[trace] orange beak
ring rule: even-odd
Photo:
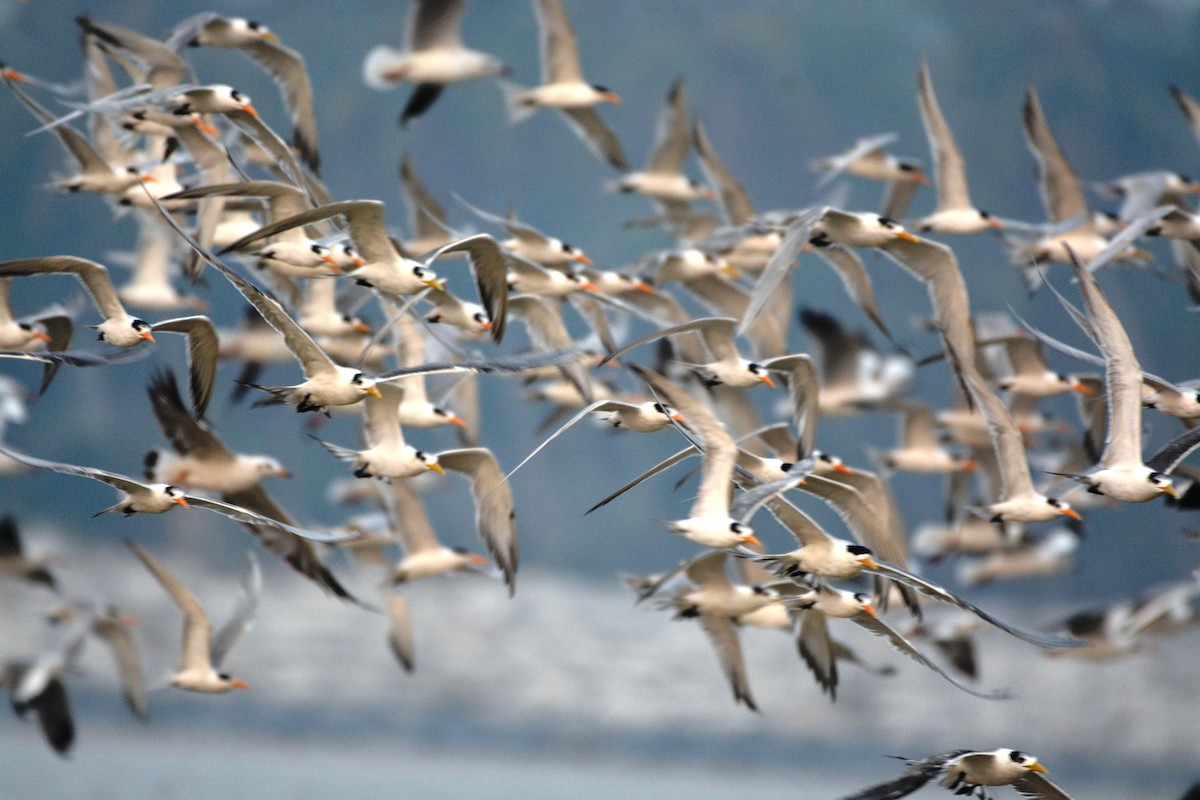
[[[469,554],[468,557],[469,562],[478,566],[489,566],[490,562],[485,558],[476,554]]]
[[[602,290],[595,284],[590,281],[583,282],[585,283],[580,284],[580,288],[586,290],[598,293],[602,293]]]
[[[172,498],[172,502],[173,502],[179,505],[184,508],[189,508],[189,505],[187,501],[183,496]]]
[[[898,231],[894,233],[896,237],[912,243],[919,243],[920,239],[907,231]]]
[[[574,260],[578,262],[586,265],[590,265],[594,262],[585,254],[580,252],[573,255]]]
[[[287,478],[291,478],[292,476],[291,471],[285,468],[280,468],[276,473],[276,477]]]
[[[755,546],[761,547],[761,541],[753,534],[746,534],[742,539],[743,543],[751,544]]]
[[[494,326],[491,321],[487,321],[480,323],[481,329],[486,330],[493,330]]]
[[[621,104],[622,100],[620,96],[615,93],[611,92],[607,92],[602,95],[603,101],[613,104]]]
[[[154,344],[155,340],[150,331],[144,331],[139,334],[140,339],[141,338]]]
[[[214,126],[210,124],[199,114],[194,114],[192,117],[193,122],[199,130],[213,137],[219,136],[219,131]]]
[[[833,468],[836,471],[844,474],[851,475],[855,474],[855,471],[843,463],[839,463],[835,464]]]
[[[988,223],[989,227],[996,229],[1004,229],[1004,223],[999,220],[991,219]]]
[[[330,265],[336,268],[338,267],[338,262],[332,255],[327,253],[321,256],[321,260]]]
[[[973,459],[967,459],[964,463],[962,469],[963,472],[974,472],[978,470],[979,466],[978,462]]]
[[[768,375],[761,375],[758,379],[773,389],[776,385],[772,378]]]
[[[1073,383],[1071,387],[1076,392],[1089,396],[1093,394],[1094,390],[1088,385],[1078,381]]]
[[[44,342],[49,343],[51,339],[49,335],[43,332],[39,331],[32,331],[31,334],[35,339]]]
[[[465,429],[467,426],[466,422],[459,417],[451,415],[447,419],[447,423],[455,425],[461,427]]]
[[[878,614],[872,603],[868,603],[863,606],[863,611],[867,614],[873,618],[878,618]]]
[[[677,422],[683,424],[687,422],[684,417],[678,413],[671,414],[671,419]]]
[[[16,82],[23,82],[24,79],[23,75],[10,67],[4,66],[0,71],[0,75],[2,75],[4,79]]]
[[[654,287],[643,281],[637,281],[633,287],[634,290],[648,294],[653,294],[655,291]]]
[[[913,173],[912,182],[921,185],[930,185],[930,179],[923,173]]]
[[[232,687],[240,689],[249,690],[250,686],[245,682],[241,680],[235,680],[230,683]]]
[[[258,113],[254,107],[248,103],[244,103],[239,106],[241,109],[252,116],[257,117]]]
[[[372,332],[371,326],[364,322],[360,321],[354,323],[352,327],[354,331],[365,334],[368,334]]]
[[[1061,514],[1069,517],[1078,521],[1082,521],[1082,517],[1078,512],[1071,508],[1060,509]]]

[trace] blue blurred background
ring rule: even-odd
[[[171,797],[461,796],[469,791],[496,797],[828,797],[894,773],[888,754],[919,756],[959,747],[1018,747],[1039,754],[1063,787],[1079,797],[1175,797],[1200,773],[1195,717],[1195,636],[1164,642],[1158,651],[1104,666],[1049,658],[1017,642],[985,636],[984,683],[1013,688],[1017,700],[989,704],[957,692],[856,630],[846,635],[862,654],[901,670],[887,681],[847,669],[836,705],[820,694],[784,637],[750,630],[744,640],[761,716],[734,705],[701,632],[630,604],[616,573],[660,571],[694,552],[652,520],[683,516],[692,488],[671,492],[667,477],[639,489],[617,505],[583,518],[591,502],[680,445],[673,433],[631,438],[581,424],[514,478],[523,560],[516,599],[483,580],[436,581],[411,592],[419,670],[405,677],[385,650],[383,620],[331,600],[265,557],[267,586],[259,624],[230,660],[254,690],[216,698],[166,691],[152,694],[150,724],[142,728],[121,709],[104,655],[93,644],[72,687],[80,733],[69,763],[50,754],[29,725],[0,721],[0,796]],[[1002,217],[1044,219],[1019,118],[1025,86],[1036,86],[1058,140],[1085,182],[1153,168],[1196,174],[1197,142],[1170,98],[1169,83],[1200,93],[1200,4],[1191,1],[1111,2],[571,2],[585,75],[623,95],[623,105],[601,109],[636,166],[646,157],[665,92],[679,75],[718,152],[761,210],[800,207],[817,199],[810,159],[839,151],[860,136],[895,130],[900,154],[929,159],[915,99],[917,61],[927,56],[942,107],[964,151],[975,203]],[[623,227],[649,210],[640,199],[604,191],[613,175],[548,111],[510,127],[494,84],[452,86],[422,120],[404,132],[395,124],[408,90],[374,93],[361,81],[361,57],[375,43],[400,43],[405,3],[227,2],[0,2],[0,60],[49,81],[70,82],[80,77],[75,16],[83,12],[157,36],[204,9],[261,20],[307,59],[316,96],[324,178],[336,199],[382,199],[397,230],[404,222],[395,169],[406,152],[456,225],[477,226],[450,198],[452,192],[498,214],[511,205],[525,221],[581,247],[602,267],[615,268],[671,242],[660,232]],[[107,487],[49,473],[4,479],[2,511],[17,515],[31,547],[53,553],[73,592],[112,599],[144,618],[143,659],[152,680],[175,661],[178,616],[118,539],[131,535],[160,555],[219,617],[231,603],[248,539],[236,526],[204,515],[87,519],[112,501]],[[1187,575],[1197,566],[1196,543],[1179,534],[1187,519],[1157,504],[1090,515],[1079,570],[1050,580],[976,589],[970,597],[1028,626]],[[182,345],[168,340],[157,357],[107,370],[66,370],[5,439],[36,455],[135,473],[146,450],[162,444],[142,388],[157,363],[182,367]],[[133,247],[136,229],[93,196],[61,196],[43,186],[63,156],[13,98],[0,99],[0,259],[69,253],[99,260]],[[224,405],[233,367],[223,367],[211,419],[236,450],[275,454],[297,474],[268,488],[301,521],[336,525],[345,513],[325,500],[325,484],[346,473],[304,434],[301,418],[287,410]],[[1102,279],[1145,368],[1176,380],[1200,375],[1193,318],[1182,284],[1120,269]],[[1014,309],[1064,337],[1069,331],[1050,295],[1027,298],[996,239],[953,240],[977,310]],[[528,2],[480,0],[467,9],[463,41],[503,57],[517,82],[532,85],[539,75],[536,21]],[[518,384],[485,380],[482,442],[512,466],[540,440],[534,428],[549,409],[525,402]],[[909,323],[928,313],[924,290],[892,265],[865,254],[889,322],[911,353],[930,352],[937,340]],[[188,51],[201,80],[241,87],[271,123],[286,128],[275,88],[252,63],[232,51]],[[24,588],[0,583],[0,658],[27,652],[42,640],[35,614],[47,598]],[[823,424],[820,444],[854,463],[894,439],[894,421],[873,416]],[[866,324],[827,269],[806,262],[795,274],[797,304],[827,309],[858,327]],[[470,501],[460,483],[426,494],[435,525],[450,543],[473,545]],[[909,528],[941,514],[941,480],[899,475],[897,488]],[[77,290],[67,277],[17,281],[13,304],[23,314]],[[242,299],[213,278],[204,293],[219,324],[233,324]],[[949,401],[945,371],[921,371],[913,394],[937,405]],[[851,182],[848,207],[878,209],[879,187]],[[366,595],[375,579],[334,555],[333,568]],[[349,445],[357,422],[332,420],[321,437]],[[1154,443],[1175,434],[1173,421],[1147,417]],[[452,434],[411,435],[429,449],[454,446]],[[35,384],[34,367],[4,364],[2,373]],[[763,520],[769,548],[791,546]],[[295,369],[275,368],[266,382],[289,382]],[[1060,417],[1073,413],[1065,399],[1046,406]],[[914,215],[933,207],[928,193],[917,196]],[[796,350],[812,349],[802,332],[792,332]],[[952,567],[928,573],[952,581]]]

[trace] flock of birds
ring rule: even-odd
[[[833,192],[821,205],[761,214],[688,112],[682,80],[670,87],[647,168],[631,172],[620,142],[595,108],[620,97],[584,80],[573,29],[558,0],[534,0],[542,39],[543,84],[530,90],[507,82],[504,61],[461,44],[462,0],[413,0],[404,49],[379,46],[364,59],[364,79],[377,89],[413,82],[401,125],[425,114],[448,85],[481,78],[498,79],[514,122],[542,107],[557,109],[594,155],[622,173],[610,186],[648,198],[655,211],[636,225],[662,228],[676,243],[620,271],[598,269],[584,252],[516,218],[454,201],[490,233],[460,234],[407,158],[401,166],[412,238],[396,238],[380,200],[333,200],[320,182],[316,109],[303,58],[260,23],[206,13],[182,21],[164,41],[99,19],[79,18],[86,97],[6,64],[2,76],[15,101],[67,151],[71,173],[53,181],[63,191],[97,195],[137,219],[140,243],[132,280],[117,286],[107,266],[69,254],[30,254],[0,263],[0,357],[43,363],[42,393],[63,367],[112,369],[151,352],[162,333],[187,337],[187,399],[166,362],[145,390],[168,447],[146,454],[140,476],[48,460],[37,437],[0,446],[0,472],[42,469],[102,481],[120,494],[106,512],[155,514],[195,506],[229,517],[321,590],[390,619],[389,644],[403,668],[414,669],[413,637],[404,590],[415,581],[464,570],[497,577],[515,592],[519,556],[511,475],[481,443],[476,381],[515,375],[555,409],[535,457],[578,422],[597,417],[624,431],[681,436],[682,449],[599,502],[591,511],[675,464],[698,462],[699,486],[687,517],[666,522],[666,529],[697,544],[695,556],[670,570],[626,579],[636,598],[698,622],[710,639],[736,702],[756,709],[738,638],[742,625],[786,631],[823,691],[836,698],[839,663],[871,667],[830,633],[842,618],[864,627],[962,691],[996,701],[1009,693],[978,688],[973,637],[989,626],[1059,655],[1102,658],[1134,653],[1149,633],[1182,629],[1195,621],[1200,578],[1069,618],[1054,632],[1006,621],[912,568],[910,551],[929,559],[964,558],[963,587],[1005,578],[1055,575],[1069,568],[1087,510],[1100,503],[1195,502],[1197,472],[1180,464],[1200,443],[1200,388],[1145,373],[1096,276],[1102,266],[1144,258],[1135,245],[1142,236],[1167,236],[1194,297],[1200,296],[1200,218],[1190,205],[1200,186],[1169,170],[1132,174],[1101,187],[1121,203],[1114,213],[1094,212],[1031,87],[1024,103],[1024,125],[1049,219],[1041,224],[1001,219],[972,205],[962,156],[939,106],[929,65],[920,64],[917,97],[931,152],[933,171],[887,152],[895,135],[871,136],[814,165]],[[322,416],[361,413],[360,444],[317,440],[359,480],[340,482],[345,501],[375,503],[381,512],[333,530],[299,524],[269,495],[263,481],[290,473],[275,457],[242,454],[219,439],[208,415],[222,359],[241,364],[233,394]],[[46,650],[3,665],[2,680],[19,715],[34,711],[51,746],[66,754],[75,738],[65,681],[86,640],[96,636],[113,648],[128,708],[145,719],[146,696],[129,614],[101,603],[74,601],[46,563],[24,552],[14,519],[0,523],[0,574],[59,594]],[[939,336],[956,402],[937,410],[905,396],[916,366],[906,352],[882,353],[862,333],[811,307],[799,311],[816,355],[790,351],[792,267],[812,253],[833,269],[866,319],[894,342],[860,253],[878,250],[927,288],[929,328]],[[247,686],[223,668],[231,648],[252,623],[263,585],[252,555],[235,613],[218,631],[185,584],[145,546],[126,543],[184,617],[183,650],[171,686],[213,694]],[[1052,292],[1095,349],[1073,348],[1017,317],[972,307],[954,250],[939,238],[997,233],[1026,288]],[[961,795],[1008,783],[1029,797],[1066,798],[1032,754],[957,750],[915,761],[895,780],[849,796],[866,800],[902,797],[934,779]],[[293,125],[286,138],[266,124],[249,97],[231,86],[199,83],[184,55],[189,47],[239,49],[274,77]],[[449,471],[467,477],[484,555],[445,546],[429,522],[415,477]],[[900,416],[902,441],[864,466],[816,448],[821,417],[870,413]],[[99,348],[73,345],[74,320],[95,317],[71,299],[22,317],[7,296],[12,281],[45,282],[53,275],[74,275],[98,312]],[[909,533],[888,481],[895,471],[949,475],[946,521]],[[385,570],[382,608],[350,591],[325,563],[325,548],[342,548]],[[228,282],[244,301],[244,323],[238,330],[217,330],[196,291],[208,281]],[[833,180],[879,181],[888,186],[882,213],[842,210]],[[1144,456],[1142,418],[1145,409],[1181,419],[1184,432]],[[1077,391],[1083,434],[1038,412],[1042,399]],[[438,453],[416,448],[404,433],[441,426],[457,428],[464,446]],[[764,507],[797,546],[782,552],[762,541],[750,524]],[[21,422],[27,390],[3,376],[3,421]],[[437,270],[465,256],[475,290],[453,290]],[[936,189],[936,211],[910,221],[908,203],[929,183]],[[804,510],[814,501],[834,509],[846,531],[828,532]],[[750,393],[785,386],[789,400],[766,417]],[[1063,376],[1047,367],[1047,348],[1077,360],[1086,373]],[[530,351],[498,350],[512,322],[525,326]],[[1200,104],[1176,88],[1176,102],[1200,139]],[[304,379],[277,387],[257,382],[280,363]],[[437,397],[426,376],[455,375],[454,401]],[[1056,288],[1048,266],[1066,263],[1078,289]],[[600,377],[609,362],[625,365],[625,378]],[[684,172],[694,151],[707,181]],[[74,109],[63,117],[43,105],[57,100]],[[1066,520],[1066,527],[1040,533],[1039,524]]]

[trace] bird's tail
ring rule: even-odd
[[[510,124],[518,124],[536,112],[538,107],[523,101],[528,88],[507,80],[499,80],[498,82]]]

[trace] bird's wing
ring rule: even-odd
[[[1013,787],[1022,795],[1029,798],[1036,798],[1042,800],[1072,800],[1069,795],[1045,776],[1034,772],[1028,772],[1012,781]]]
[[[387,595],[387,612],[389,623],[387,639],[390,650],[405,671],[411,673],[415,667],[415,650],[409,606],[405,594],[394,592]]]
[[[14,460],[29,466],[50,470],[66,474],[88,477],[108,484],[124,492],[128,493],[147,490],[147,485],[120,474],[108,472],[97,468],[79,466],[45,460],[17,452],[0,445],[0,453]]]
[[[737,457],[737,447],[729,431],[705,406],[691,397],[687,392],[657,373],[634,364],[629,367],[685,418],[687,426],[700,438],[704,451],[704,457],[698,494],[690,513],[693,517],[710,516],[728,516],[731,479]]]
[[[877,562],[877,567],[872,572],[898,581],[915,589],[925,595],[973,613],[985,621],[1029,643],[1051,649],[1080,647],[1086,644],[1078,639],[1031,631],[1005,623],[982,609],[950,592],[944,588],[886,562]]]
[[[729,577],[726,567],[728,556],[724,551],[712,551],[697,557],[686,564],[684,571],[688,579],[698,587],[704,589],[711,589],[732,592],[735,588]]]
[[[422,551],[435,551],[441,547],[420,496],[406,480],[393,480],[388,482],[391,488],[382,493],[385,506],[391,519],[391,528],[399,539],[403,551],[407,555]]]
[[[937,100],[927,62],[922,57],[918,77],[918,97],[921,116],[934,164],[939,211],[954,209],[966,210],[972,208],[966,178],[964,161],[951,130],[942,113]]]
[[[320,162],[318,148],[317,129],[312,88],[304,58],[297,52],[276,42],[258,40],[241,49],[268,72],[280,90],[285,104],[293,123],[293,143],[303,160],[316,172],[319,168]]]
[[[847,294],[879,330],[895,345],[895,340],[883,319],[870,277],[860,257],[851,249],[836,244],[815,249],[817,254],[833,269],[840,279]]]
[[[583,78],[578,55],[578,45],[575,32],[562,6],[561,0],[536,0],[535,7],[540,30],[542,73],[543,83],[582,82]]]
[[[934,671],[965,692],[984,699],[1008,699],[1011,695],[1004,690],[986,691],[979,690],[962,683],[945,671],[921,651],[910,641],[883,621],[865,612],[860,612],[850,618],[856,623],[878,636],[885,637],[895,650],[907,656],[918,663]]]
[[[465,448],[437,453],[438,462],[446,469],[466,474],[471,479],[471,492],[475,505],[477,532],[503,573],[511,594],[514,589],[518,556],[516,531],[513,513],[513,493],[494,455],[487,448]]]
[[[229,502],[189,494],[184,496],[189,505],[218,513],[247,525],[272,527],[311,541],[326,543],[333,543],[357,538],[357,534],[331,534],[300,528],[284,522],[264,516]]]
[[[629,169],[629,164],[617,135],[607,124],[595,109],[590,107],[560,109],[567,124],[595,155],[616,169],[624,171]]]
[[[1166,474],[1171,474],[1183,460],[1200,446],[1200,426],[1189,429],[1164,445],[1152,456],[1145,461],[1145,465],[1154,471]]]
[[[147,704],[143,676],[136,646],[127,626],[115,618],[103,617],[96,620],[93,630],[111,650],[115,660],[124,700],[132,713],[140,720],[147,719]]]
[[[181,665],[183,669],[192,668],[206,670],[212,666],[211,651],[212,624],[202,605],[186,586],[181,582],[156,559],[132,540],[126,539],[125,543],[149,570],[184,615],[183,642]]]
[[[208,317],[200,315],[165,320],[152,325],[152,330],[185,334],[187,338],[187,361],[189,373],[189,388],[191,395],[194,416],[199,419],[203,416],[210,400],[215,383],[219,348],[219,338],[215,327]]]
[[[909,762],[904,773],[893,780],[884,782],[844,797],[839,800],[898,800],[918,790],[941,773],[946,764],[953,759],[971,751],[960,750],[932,756],[913,762]]]
[[[692,143],[689,135],[686,105],[682,78],[678,78],[672,85],[667,96],[667,101],[659,115],[655,139],[646,171],[651,173],[674,174],[681,173],[685,160]]]
[[[68,255],[26,259],[21,259],[0,263],[0,275],[24,275],[66,273],[74,274],[91,296],[101,314],[108,318],[124,317],[125,311],[113,286],[107,270],[104,266],[88,259]]]
[[[750,691],[747,674],[737,631],[731,619],[701,614],[698,621],[716,651],[722,670],[730,684],[736,702],[742,703],[752,710],[758,710]]]
[[[477,234],[445,245],[426,258],[427,264],[445,253],[466,253],[469,259],[481,302],[487,312],[492,325],[491,335],[492,341],[498,344],[502,341],[508,312],[507,260],[495,239],[488,234]]]
[[[722,208],[730,225],[742,225],[751,221],[756,215],[756,210],[747,192],[719,158],[714,150],[702,125],[697,121],[694,125],[692,138],[701,161],[702,168],[710,184],[717,190]]]
[[[251,551],[247,553],[248,564],[234,608],[227,620],[215,634],[212,641],[212,654],[213,666],[218,669],[222,666],[230,651],[240,638],[252,627],[261,597],[262,589],[262,574],[257,560]]]
[[[232,454],[206,424],[193,417],[184,406],[176,381],[172,373],[163,371],[153,378],[147,390],[154,414],[164,435],[169,439],[177,452],[184,455],[194,455],[203,459],[232,459]]]
[[[1023,113],[1024,124],[1028,147],[1037,161],[1039,185],[1043,202],[1052,221],[1062,222],[1084,214],[1084,225],[1091,223],[1086,219],[1088,210],[1082,186],[1076,173],[1059,146],[1044,116],[1037,93],[1031,86],[1027,92]]]
[[[800,626],[796,642],[799,654],[823,690],[835,700],[838,681],[836,660],[825,614],[815,610],[809,609],[800,612]]]
[[[1090,271],[1071,252],[1071,263],[1084,300],[1084,306],[1092,325],[1096,342],[1105,358],[1105,383],[1108,402],[1108,430],[1100,466],[1109,468],[1117,465],[1142,464],[1141,451],[1142,373],[1127,333]]]

